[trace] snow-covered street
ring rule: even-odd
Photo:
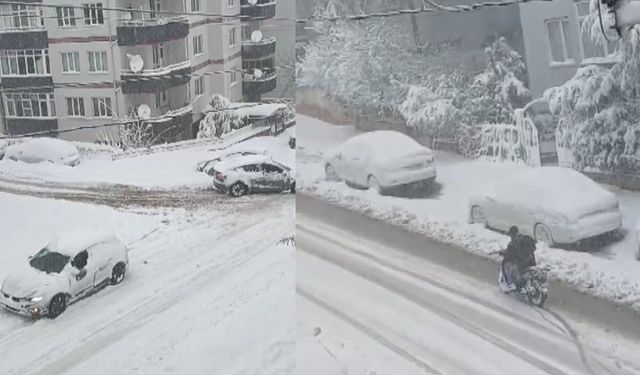
[[[319,214],[297,214],[297,270],[298,372],[306,374],[496,374],[524,373],[533,374],[639,374],[640,370],[636,361],[637,343],[559,313],[554,308],[538,309],[501,294],[494,285],[429,262],[422,257],[403,252],[372,239],[362,237],[343,227],[337,228]]]
[[[332,125],[311,117],[298,115],[298,136],[300,137],[297,156],[298,190],[334,203],[428,236],[435,239],[456,245],[484,257],[490,252],[503,248],[509,240],[507,236],[468,223],[468,200],[470,196],[482,191],[490,184],[505,178],[524,167],[516,164],[469,161],[448,153],[440,152],[436,155],[439,187],[436,191],[416,199],[412,199],[378,195],[371,191],[358,190],[348,187],[343,183],[326,181],[324,176],[323,153],[359,132],[352,127]],[[606,186],[619,198],[624,224],[621,233],[624,237],[594,248],[587,247],[586,251],[575,251],[540,246],[537,255],[539,262],[550,269],[550,275],[556,279],[564,281],[581,290],[640,310],[640,262],[635,260],[638,244],[635,228],[640,219],[640,195]]]

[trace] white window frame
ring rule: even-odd
[[[84,23],[85,26],[96,26],[105,24],[105,14],[103,9],[103,5],[100,1],[95,3],[83,3]]]
[[[42,29],[44,28],[42,8],[30,5],[14,4],[5,4],[0,6],[0,26],[0,30],[7,31],[18,31],[25,30]]]
[[[191,0],[191,11],[194,12],[199,12],[201,8],[200,0]]]
[[[229,42],[229,47],[233,47],[237,45],[237,36],[236,27],[233,27],[229,29],[229,38],[228,36]]]
[[[194,91],[195,97],[198,97],[205,94],[205,81],[203,76],[200,76],[195,79],[194,87]]]
[[[111,105],[112,103],[110,97],[92,97],[93,117],[100,118],[113,118],[113,113]]]
[[[230,9],[231,8],[235,7],[235,0],[227,0],[227,5]]]
[[[42,50],[0,50],[0,76],[46,76],[51,75],[48,49]],[[25,69],[23,74],[20,71],[21,65]],[[37,67],[40,66],[42,72],[37,72]],[[35,59],[40,56],[40,60]]]
[[[238,84],[239,82],[238,75],[240,74],[238,73],[239,67],[234,65],[233,70],[230,74],[229,79],[230,77],[230,86],[232,87]]]
[[[56,117],[54,94],[52,93],[5,93],[3,96],[5,107],[5,114],[7,118],[46,118],[48,119]],[[42,109],[45,109],[47,115],[43,115]],[[21,114],[18,114],[18,109],[22,109]],[[33,109],[37,107],[37,111]]]
[[[168,96],[167,91],[157,91],[155,95],[155,100],[156,108],[159,109],[167,106],[168,104]]]
[[[74,74],[81,73],[80,54],[79,52],[61,52],[62,68],[62,72],[66,74]]]
[[[88,51],[87,55],[89,63],[89,73],[108,73],[109,71],[108,56],[106,51]]]
[[[197,56],[202,54],[204,53],[203,48],[204,43],[204,38],[202,34],[198,35],[193,37],[193,56]]]
[[[580,13],[580,5],[586,3],[587,6],[589,6],[590,0],[579,0],[575,2],[578,25],[578,30],[580,37],[580,49],[582,60],[582,62],[587,64],[591,63],[595,60],[599,60],[603,62],[616,62],[616,51],[609,51],[609,43],[605,43],[604,45],[598,45],[598,47],[602,48],[603,56],[591,56],[587,57],[585,54],[584,37],[590,38],[590,35],[584,35],[582,31],[582,26],[584,21],[588,15],[584,15]]]
[[[550,59],[550,63],[552,66],[557,65],[574,65],[576,62],[574,57],[570,57],[570,55],[568,47],[570,43],[570,41],[566,39],[570,36],[568,35],[569,29],[564,29],[569,26],[570,22],[568,18],[564,17],[565,18],[554,18],[545,20],[545,30],[547,38],[548,54]],[[558,23],[561,35],[562,49],[564,57],[564,61],[555,61],[553,54],[552,44],[549,26],[552,23]]]
[[[67,113],[69,117],[86,117],[86,109],[83,97],[67,97],[66,100],[67,109]]]
[[[57,17],[58,23],[58,27],[64,28],[73,27],[77,27],[77,22],[75,14],[75,8],[70,5],[61,5],[56,8]]]

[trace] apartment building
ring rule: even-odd
[[[143,103],[151,108],[151,122],[159,139],[170,141],[192,138],[211,94],[219,93],[234,101],[241,101],[243,96],[241,21],[239,15],[265,11],[261,4],[241,5],[241,0],[112,0],[73,2],[66,0],[31,0],[26,3],[0,5],[0,82],[2,86],[3,120],[6,133],[14,135],[51,130],[67,130],[86,126],[90,129],[59,133],[60,138],[94,142],[118,130],[116,126],[100,126],[123,120],[134,113]],[[142,60],[143,64],[130,64],[132,60]],[[204,15],[182,15],[186,12]],[[115,11],[111,9],[124,9],[128,11]]]

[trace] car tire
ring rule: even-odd
[[[546,244],[550,247],[555,245],[555,241],[553,239],[551,232],[547,226],[540,223],[535,225],[534,230],[534,238],[537,242],[541,242]]]
[[[470,214],[471,224],[482,224],[485,228],[489,228],[488,221],[484,212],[481,207],[477,206],[472,206]]]
[[[112,272],[112,276],[110,281],[111,285],[115,285],[119,284],[124,280],[126,273],[126,267],[125,263],[121,262],[119,262],[113,267]]]
[[[368,188],[373,190],[378,194],[382,195],[384,191],[376,177],[372,175],[370,175],[367,180],[368,186]]]
[[[229,195],[235,198],[237,198],[247,194],[248,193],[248,189],[246,185],[241,182],[237,182],[235,183],[229,187]]]
[[[47,316],[51,319],[55,319],[65,311],[67,306],[67,296],[63,294],[56,294],[51,300],[49,304]]]
[[[335,170],[331,164],[326,164],[325,167],[325,175],[327,180],[332,181],[339,181],[339,179],[335,171]]]
[[[296,184],[294,181],[290,188],[290,191],[288,191],[292,194],[296,194]]]

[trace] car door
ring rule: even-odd
[[[91,267],[92,260],[87,250],[77,253],[72,261],[71,266],[72,268],[70,274],[70,291],[74,299],[81,297],[91,290],[92,290],[94,286],[95,272],[92,266]]]
[[[286,183],[287,177],[284,170],[280,167],[270,163],[263,163],[262,166],[266,188],[267,191],[272,192],[281,192],[287,188]]]
[[[264,192],[266,188],[267,182],[262,172],[262,167],[258,164],[249,164],[241,167],[242,173],[247,178],[250,189],[253,192]]]
[[[113,262],[113,258],[110,254],[109,244],[98,244],[89,249],[89,255],[92,260],[92,265],[95,271],[94,286],[97,286],[102,283],[106,280],[111,278],[112,268]]]

